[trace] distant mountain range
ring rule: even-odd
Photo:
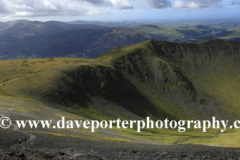
[[[112,49],[123,46],[135,44],[149,40],[158,40],[178,42],[199,42],[217,38],[240,41],[240,28],[232,28],[224,29],[220,27],[216,27],[200,25],[183,26],[175,25],[166,26],[153,24],[141,24],[133,22],[101,22],[77,21],[66,23],[54,21],[44,22],[20,20],[18,21],[0,22],[0,60],[9,59],[38,58],[68,57],[95,58]]]

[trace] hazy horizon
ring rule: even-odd
[[[88,22],[87,24],[91,24],[89,22],[95,22],[112,23],[117,23],[128,22],[135,23],[139,24],[150,23],[154,24],[155,22],[157,24],[162,22],[163,23],[168,23],[166,22],[172,23],[176,23],[180,22],[185,23],[183,22],[189,23],[193,22],[191,23],[199,22],[200,25],[202,23],[200,22],[205,22],[209,20],[213,20],[212,21],[207,23],[214,23],[214,21],[223,21],[221,20],[230,21],[236,21],[240,20],[240,18],[200,18],[190,19],[185,18],[181,19],[131,19],[133,20],[129,19],[109,20],[84,20],[80,19],[68,20],[55,20],[57,19],[44,20],[38,19],[40,20],[33,20],[29,19],[19,18],[20,19],[8,20],[0,20],[0,22],[5,22],[22,21],[28,21],[32,22],[36,21],[37,22],[49,22],[53,21],[65,23],[78,22],[83,22],[84,25],[84,22]]]

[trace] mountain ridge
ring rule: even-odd
[[[42,74],[6,84],[1,86],[0,90],[11,95],[26,96],[34,97],[43,101],[57,104],[72,108],[76,110],[94,110],[99,113],[108,105],[108,110],[103,117],[120,117],[124,118],[133,116],[142,117],[150,116],[154,119],[163,119],[167,117],[171,119],[210,119],[213,115],[219,119],[226,119],[233,120],[237,118],[240,108],[236,105],[240,103],[237,98],[239,91],[239,87],[238,83],[231,83],[239,80],[239,76],[235,72],[240,68],[239,64],[240,56],[240,47],[239,42],[218,40],[212,40],[195,44],[193,43],[178,43],[152,40],[142,43],[114,49],[95,59],[83,60],[79,59],[50,59],[42,60],[43,64],[39,63],[38,60],[29,60],[17,71],[26,74],[33,72],[39,73],[35,70],[45,70],[45,65],[50,67],[51,72]],[[68,68],[60,68],[57,66],[65,66],[71,64]],[[59,70],[51,70],[51,66],[59,68]],[[115,113],[110,110],[113,106]],[[224,88],[232,88],[228,90],[224,90]],[[231,96],[236,98],[232,100]],[[17,60],[22,63],[23,61]]]

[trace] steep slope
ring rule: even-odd
[[[240,47],[239,42],[216,40],[209,41],[195,44],[191,43],[176,43],[160,41],[149,41],[135,45],[115,49],[93,60],[67,59],[25,60],[14,61],[15,67],[12,61],[2,61],[0,66],[1,72],[1,79],[0,93],[4,95],[33,97],[44,101],[72,108],[79,114],[86,114],[91,117],[100,118],[121,117],[126,118],[151,116],[154,119],[162,119],[166,118],[173,119],[206,119],[216,116],[217,118],[233,120],[239,116],[239,95],[240,87],[238,82],[240,79],[239,73]],[[6,71],[3,69],[9,67]],[[95,113],[94,116],[89,113]]]
[[[227,112],[233,115],[237,115],[235,110],[239,110],[238,104],[239,104],[238,98],[236,98],[239,93],[239,86],[237,82],[239,79],[239,75],[238,71],[240,67],[239,64],[239,43],[235,42],[226,42],[219,40],[215,40],[197,44],[185,43],[175,43],[156,41],[151,41],[148,43],[146,48],[139,47],[132,50],[127,54],[121,57],[117,56],[113,65],[119,70],[124,70],[124,73],[129,75],[135,79],[133,82],[139,80],[147,84],[159,94],[164,97],[170,98],[190,115],[201,115],[201,117],[205,117],[218,114],[218,111],[222,110],[221,113]],[[230,81],[235,83],[229,83]]]
[[[117,28],[113,28],[113,29],[111,32],[107,33],[104,35],[99,39],[90,47],[89,47],[87,51],[90,53],[86,54],[90,57],[97,57],[110,50],[114,48],[140,43],[150,39],[152,39],[144,33],[140,31],[134,30],[136,29],[129,28],[115,27]]]

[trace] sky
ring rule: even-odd
[[[19,19],[36,20],[44,21],[55,20],[64,21],[83,20],[112,21],[139,20],[171,19],[194,19],[217,18],[240,18],[240,0],[0,0],[0,21],[7,21]]]

